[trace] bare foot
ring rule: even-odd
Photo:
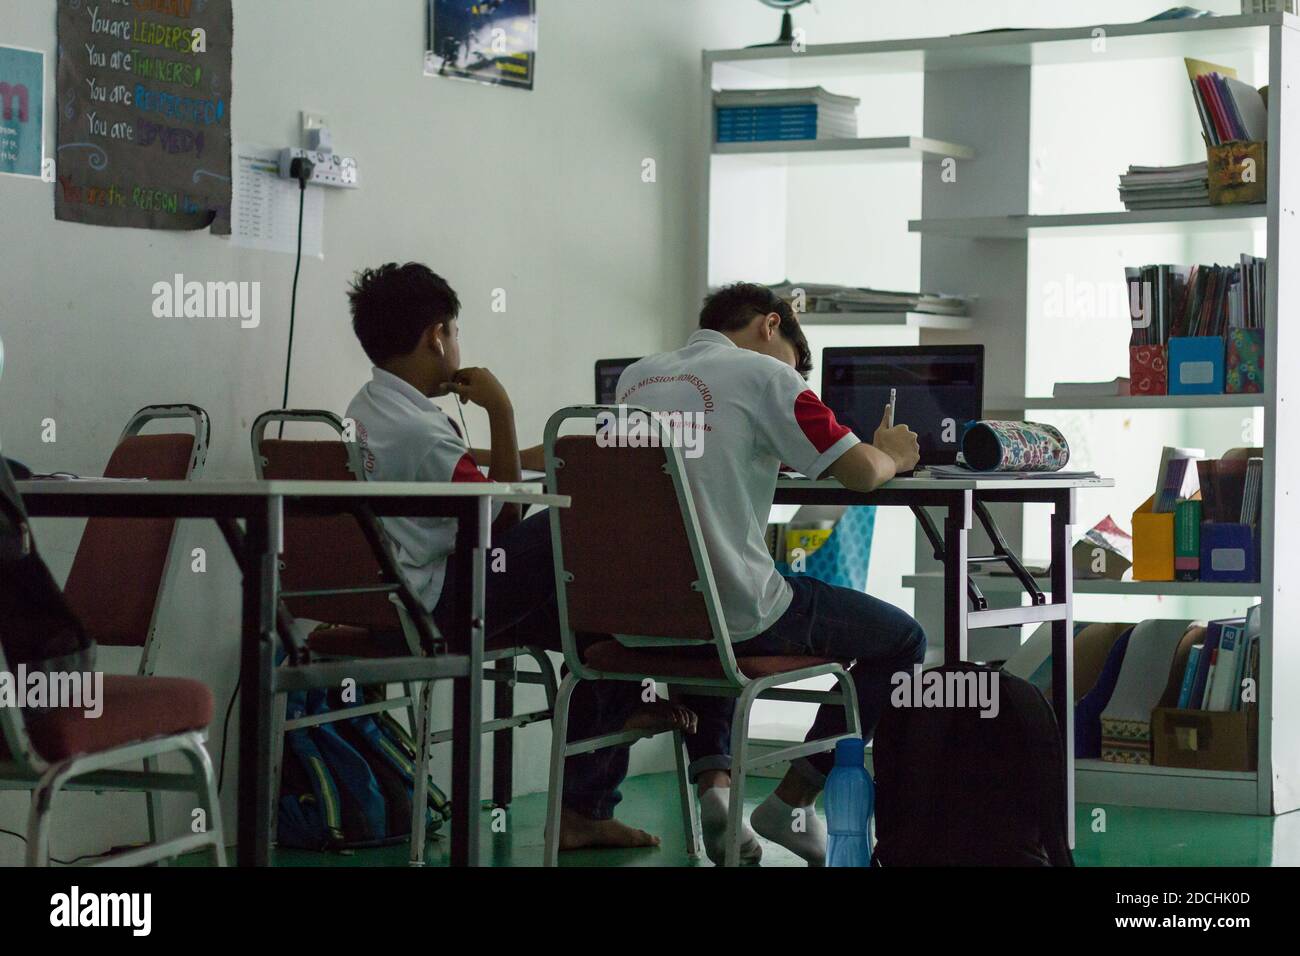
[[[560,851],[584,848],[629,848],[658,847],[661,841],[658,837],[615,820],[594,820],[568,810],[562,810],[560,837]]]
[[[698,719],[696,714],[687,707],[663,699],[652,703],[642,704],[628,717],[624,725],[623,730],[641,730],[655,733],[676,730],[692,734],[696,732]]]

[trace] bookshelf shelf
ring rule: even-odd
[[[955,316],[913,312],[850,312],[822,313],[808,312],[800,316],[801,325],[809,326],[888,327],[957,331],[973,328],[970,316]]]
[[[1076,398],[1062,398],[1043,396],[1028,396],[1016,399],[1007,398],[986,400],[988,408],[1004,411],[1027,410],[1172,410],[1228,408],[1265,408],[1269,402],[1267,395],[1260,393],[1242,394],[1135,396],[1099,396]]]
[[[714,158],[735,162],[749,162],[793,166],[839,165],[854,163],[894,162],[911,160],[974,159],[974,150],[961,145],[931,138],[910,136],[779,142],[767,141],[714,144]]]
[[[1171,582],[1121,581],[1076,578],[1073,583],[1075,594],[1097,594],[1143,596],[1250,598],[1257,599],[1261,594],[1261,583],[1190,582],[1176,581]],[[1021,588],[1018,580],[1010,576],[983,574],[972,575],[983,592],[991,594],[1019,592]],[[939,587],[943,577],[936,571],[902,576],[903,587],[915,588]],[[1041,587],[1048,591],[1047,577],[1035,577]]]
[[[1269,27],[1295,27],[1298,22],[1292,15],[1272,13],[1182,20],[1086,26],[1058,29],[1001,30],[975,34],[877,41],[809,45],[799,54],[786,47],[730,49],[705,52],[706,67],[717,65],[743,70],[782,84],[802,84],[828,77],[918,72],[928,73],[1095,62],[1099,54],[1096,30],[1104,31],[1105,56],[1120,59],[1140,59],[1210,55],[1267,49]]]
[[[838,156],[822,145],[774,150],[746,143],[743,152],[709,148],[701,158],[703,177],[702,231],[711,256],[702,287],[717,273],[730,279],[808,271],[809,244],[825,240],[828,268],[844,255],[845,238],[804,214],[834,204],[848,177],[870,197],[876,162],[900,149],[918,153],[919,204],[891,220],[864,214],[853,228],[872,231],[864,250],[905,242],[919,244],[914,288],[963,294],[972,301],[972,314],[953,325],[948,317],[806,315],[807,323],[858,326],[850,334],[866,345],[886,337],[871,326],[912,326],[921,345],[980,343],[986,345],[986,409],[1058,411],[1180,411],[1165,429],[1162,418],[1146,415],[1129,423],[1156,446],[1198,444],[1218,450],[1240,433],[1223,415],[1196,414],[1207,409],[1241,409],[1241,418],[1262,416],[1264,461],[1259,583],[1075,581],[1076,594],[1138,597],[1220,601],[1235,614],[1247,604],[1261,603],[1258,773],[1219,773],[1077,761],[1075,776],[1079,801],[1270,815],[1300,809],[1300,696],[1300,644],[1287,639],[1289,625],[1300,618],[1300,590],[1288,586],[1300,572],[1287,532],[1300,526],[1300,447],[1286,439],[1300,433],[1300,376],[1287,374],[1300,360],[1300,347],[1288,321],[1300,305],[1300,270],[1285,268],[1300,255],[1300,180],[1288,174],[1300,150],[1300,19],[1284,13],[833,44],[707,51],[701,97],[710,145],[714,88],[813,86],[899,74],[919,75],[923,93],[907,144],[842,145]],[[1060,181],[1035,170],[1036,93],[1057,89],[1060,74],[1034,69],[1043,65],[1145,63],[1165,71],[1186,95],[1183,57],[1253,64],[1251,82],[1269,88],[1266,204],[1032,215],[1031,209],[1067,208],[1059,196],[1038,194],[1039,184]],[[1181,242],[1198,260],[1253,250],[1271,260],[1265,293],[1265,392],[1247,395],[1047,397],[1028,394],[1045,386],[1039,372],[1045,360],[1050,383],[1080,377],[1067,351],[1039,354],[1054,338],[1037,334],[1038,291],[1026,280],[1045,262],[1068,261],[1076,251],[1089,257],[1088,269],[1138,256],[1151,235]],[[1034,554],[1042,522],[1032,509],[1003,508],[998,521],[1009,540]],[[904,586],[927,590],[938,580],[930,544],[917,532],[914,567],[905,567]],[[793,194],[782,168],[826,161],[862,165],[825,181],[799,182]],[[955,179],[944,180],[924,158],[945,151],[920,144],[927,137],[970,150]],[[934,590],[916,591],[915,614],[930,634],[943,634],[943,607]],[[1071,123],[1071,159],[1091,157],[1097,123]],[[979,584],[991,597],[1015,600],[1016,579],[980,575]],[[1117,421],[1099,416],[1079,445],[1104,448]],[[1145,498],[1147,489],[1129,486],[1105,507],[1119,515]],[[1089,174],[1111,183],[1122,164],[1093,161]],[[1097,112],[1131,109],[1130,87],[1115,102],[1095,103]],[[727,201],[761,191],[773,205]],[[1189,104],[1183,130],[1194,143],[1196,116]],[[1059,340],[1076,341],[1080,334],[1066,329]]]
[[[1130,233],[1209,232],[1247,228],[1254,222],[1266,222],[1267,204],[1242,204],[1238,205],[1191,207],[1152,210],[1050,215],[1027,215],[911,220],[908,231],[952,238],[997,239],[1023,239],[1032,231],[1055,237],[1068,238],[1101,230]]]

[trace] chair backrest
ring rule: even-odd
[[[284,592],[341,590],[345,593],[290,597],[283,599],[293,616],[333,624],[349,625],[378,630],[395,630],[402,627],[398,612],[386,593],[346,593],[350,589],[382,586],[382,569],[356,519],[350,515],[317,516],[297,514],[290,507],[284,520],[284,548],[281,558],[281,585]],[[252,428],[255,469],[258,479],[354,481],[362,477],[356,443],[346,441],[343,420],[329,411],[276,410],[259,415]],[[338,437],[324,440],[293,440],[265,437],[266,428],[274,422],[312,422],[327,425]]]
[[[740,683],[728,635],[679,448],[665,438],[661,447],[613,447],[591,435],[558,435],[563,423],[576,419],[593,419],[615,409],[582,405],[558,411],[547,424],[545,444],[549,488],[572,499],[569,508],[551,509],[557,588],[567,659],[575,632],[617,634],[689,643],[715,642],[726,676]]]
[[[167,518],[92,518],[87,522],[64,589],[68,603],[81,620],[88,636],[103,645],[149,647],[171,557],[176,520]],[[206,411],[191,405],[143,407],[128,423],[103,472],[106,478],[142,478],[150,480],[189,480],[200,475],[207,453],[210,425]],[[176,433],[145,435],[139,433],[150,422],[181,418],[191,420],[194,434]]]

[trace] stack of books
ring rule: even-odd
[[[716,143],[768,141],[789,141],[855,138],[858,130],[857,117],[858,98],[830,94],[821,87],[791,89],[739,90],[721,90],[714,93]]]
[[[1192,645],[1182,676],[1177,706],[1181,708],[1223,712],[1244,710],[1242,686],[1246,678],[1258,679],[1259,633],[1259,607],[1251,608],[1250,617],[1210,621],[1206,627],[1204,643]]]
[[[1161,167],[1131,165],[1126,173],[1120,175],[1119,194],[1128,211],[1150,209],[1205,206],[1210,205],[1207,163],[1203,161],[1179,166]]]
[[[963,317],[970,310],[967,298],[948,294],[897,292],[827,284],[785,282],[772,287],[776,294],[789,301],[803,301],[803,311],[810,313],[887,313],[910,312]]]
[[[1235,70],[1186,57],[1185,61],[1205,139],[1209,145],[1216,146],[1235,141],[1249,141],[1262,142],[1267,138],[1267,107],[1262,95],[1248,84],[1238,79]]]
[[[1173,337],[1198,336],[1226,336],[1231,329],[1262,329],[1265,322],[1266,258],[1243,253],[1237,265],[1154,265],[1126,269],[1132,320],[1131,346],[1164,345]]]
[[[1263,457],[1236,457],[1196,462],[1202,502],[1201,514],[1204,522],[1257,526],[1262,502]]]

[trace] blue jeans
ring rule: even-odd
[[[788,581],[793,590],[793,601],[779,620],[765,632],[734,645],[735,656],[808,656],[857,661],[849,670],[856,691],[865,739],[870,739],[888,702],[894,673],[911,672],[913,665],[924,661],[926,642],[924,631],[912,617],[901,610],[867,594],[805,577],[790,577]],[[730,733],[735,704],[733,699],[708,696],[683,696],[680,701],[698,714],[698,732],[685,738],[692,780],[706,770],[727,770],[730,765]],[[845,733],[844,709],[823,703],[805,739],[809,741]],[[814,785],[821,788],[834,760],[830,752],[794,760],[792,768]],[[674,649],[673,655],[706,656],[717,655],[713,645]]]
[[[562,650],[552,555],[549,516],[540,512],[501,534],[493,533],[491,548],[504,550],[504,568],[493,572],[492,565],[500,563],[500,555],[490,556],[486,582],[486,639],[495,645],[534,646],[557,652]],[[627,745],[567,758],[563,799],[565,807],[591,819],[610,819],[621,796],[618,787],[627,774],[629,749]],[[640,701],[640,685],[610,681],[582,681],[571,698],[569,737],[570,741],[619,731]],[[442,596],[432,615],[441,630],[448,631],[451,596],[458,575],[471,573],[467,556],[457,554],[449,560]],[[607,635],[579,635],[579,650],[598,640],[608,639]]]

